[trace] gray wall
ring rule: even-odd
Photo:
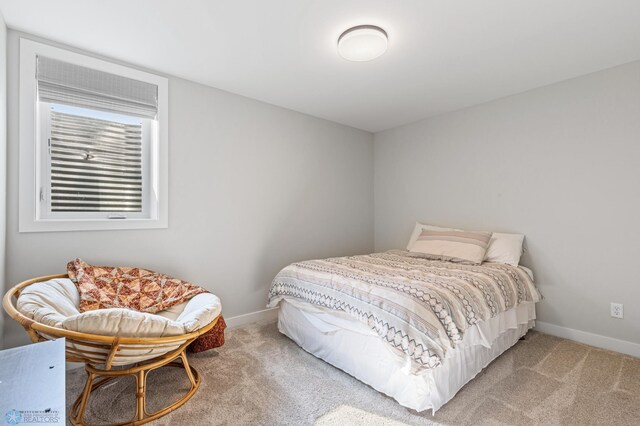
[[[79,255],[90,263],[118,265],[139,265],[187,279],[206,287],[221,297],[225,316],[230,317],[264,309],[270,281],[281,268],[295,260],[370,252],[373,248],[373,147],[371,134],[176,78],[169,78],[170,209],[168,229],[160,230],[45,233],[18,233],[18,169],[18,33],[9,31],[9,92],[7,275],[9,284],[39,275],[63,272],[67,261]],[[11,326],[12,337],[21,336],[15,326]]]
[[[405,246],[415,220],[439,225],[525,233],[528,250],[523,263],[533,268],[539,288],[546,297],[539,310],[539,319],[553,324],[634,342],[640,342],[640,279],[637,268],[640,256],[640,61],[625,65],[376,134],[375,142],[375,246],[377,251]],[[625,320],[609,318],[610,301],[625,303]]]
[[[7,30],[4,19],[0,12],[0,294],[4,295],[5,263],[5,239],[6,217],[6,143],[7,136],[6,119],[6,109],[7,99],[6,88]],[[3,316],[0,312],[0,348],[3,348]]]

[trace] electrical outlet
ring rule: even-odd
[[[610,311],[611,317],[622,319],[623,319],[624,312],[623,308],[623,304],[617,303],[613,303],[613,301],[610,305]]]

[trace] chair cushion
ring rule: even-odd
[[[63,321],[67,318],[80,313],[78,308],[79,304],[79,295],[75,285],[68,279],[54,279],[48,281],[31,284],[22,291],[17,301],[17,310],[24,315],[37,322],[50,326],[60,328]]]
[[[156,337],[175,336],[187,333],[182,324],[157,315],[139,312],[123,308],[110,308],[90,311],[82,313],[66,318],[61,324],[63,329],[85,333],[126,337]]]
[[[100,309],[81,313],[78,307],[80,303],[78,292],[73,282],[68,279],[55,279],[30,285],[24,289],[17,301],[17,309],[24,315],[38,322],[51,326],[84,333],[125,337],[159,337],[174,336],[191,332],[203,327],[215,319],[221,312],[220,298],[210,293],[203,293],[195,296],[186,302],[155,314],[139,312],[123,308]]]

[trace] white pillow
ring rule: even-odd
[[[493,233],[493,234],[483,261],[503,263],[514,266],[518,266],[520,258],[523,252],[523,243],[525,236],[521,234],[497,233]]]
[[[79,308],[79,295],[75,284],[70,280],[66,278],[61,278],[43,282],[35,283],[26,287],[21,293],[17,301],[17,310],[27,317],[44,324],[54,327],[60,327],[62,323],[66,318],[80,313]]]

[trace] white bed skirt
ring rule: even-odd
[[[454,396],[467,383],[492,361],[514,344],[535,325],[535,302],[524,303],[493,318],[469,328],[465,333],[464,339],[455,348],[448,351],[446,357],[438,367],[424,370],[416,374],[411,372],[411,364],[408,359],[380,339],[377,334],[362,323],[346,314],[285,298],[280,305],[278,327],[281,332],[289,337],[305,350],[398,401],[401,405],[419,411],[431,409],[434,413]]]

